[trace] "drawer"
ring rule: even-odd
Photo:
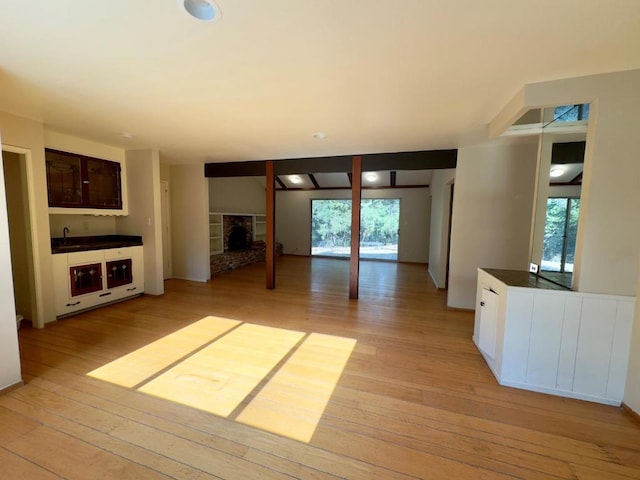
[[[103,250],[104,254],[104,259],[108,261],[114,259],[131,258],[135,251],[136,247],[122,247],[110,249]]]
[[[72,252],[67,254],[68,261],[68,265],[75,265],[93,263],[101,263],[104,259],[104,254],[102,250],[95,250],[91,251]]]

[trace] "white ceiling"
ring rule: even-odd
[[[640,0],[401,0],[394,2],[375,0],[217,0],[222,16],[214,23],[199,23],[186,15],[175,0],[0,0],[0,110],[44,121],[47,128],[126,148],[158,148],[164,161],[175,163],[252,160],[451,148],[458,146],[462,135],[488,122],[525,83],[640,67]],[[325,140],[313,139],[313,132],[326,132]],[[135,133],[134,139],[124,139],[123,132]]]

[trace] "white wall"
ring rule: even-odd
[[[171,206],[173,277],[205,282],[210,278],[209,230],[208,213],[209,204],[208,181],[205,177],[202,165],[172,165],[170,169],[171,187]]]
[[[209,207],[211,212],[232,213],[266,213],[266,205],[265,177],[227,177],[223,178],[209,178]]]
[[[573,285],[579,291],[631,296],[635,295],[638,272],[636,267],[640,254],[640,222],[634,221],[640,208],[640,191],[637,187],[637,180],[640,176],[640,163],[637,158],[640,147],[640,138],[637,134],[637,113],[640,109],[640,97],[637,93],[637,86],[640,82],[640,69],[630,71],[596,75],[526,85],[492,122],[491,131],[497,133],[526,110],[543,106],[585,103],[591,103],[581,195],[581,209],[576,248]]]
[[[481,145],[462,147],[458,150],[453,211],[448,300],[448,306],[474,310],[478,267],[485,267],[501,269],[526,269],[528,265],[530,236],[537,158],[537,144],[528,143],[522,144],[507,140],[498,140]]]
[[[627,378],[624,398],[623,402],[635,412],[640,414],[640,282],[638,282],[636,294],[636,304],[633,327],[631,337],[631,344]],[[640,277],[640,269],[639,271],[639,279]]]
[[[410,188],[408,189],[382,189],[378,190],[368,189],[362,191],[362,198],[399,198],[401,203],[399,245],[398,260],[404,262],[428,263],[429,249],[430,207],[429,188]],[[276,240],[283,244],[283,253],[288,254],[311,255],[311,199],[351,199],[351,190],[307,190],[289,191],[277,190],[276,195]]]
[[[445,169],[434,171],[430,186],[431,198],[431,217],[429,252],[429,272],[432,279],[437,288],[444,288],[446,284],[447,247],[448,241],[451,192],[452,185],[455,178],[455,169]]]
[[[2,272],[2,281],[0,281],[0,390],[21,382],[21,373],[15,315],[11,258],[8,225],[8,218],[5,198],[4,175],[3,169],[0,168],[0,223],[0,272]],[[3,158],[0,154],[0,162]]]
[[[160,170],[159,155],[157,150],[136,150],[126,152],[127,183],[129,199],[129,215],[124,217],[116,217],[117,234],[142,235],[144,251],[145,293],[156,295],[164,294],[163,270],[160,189]]]

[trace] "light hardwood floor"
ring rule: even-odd
[[[621,409],[498,386],[472,342],[473,314],[445,309],[446,295],[433,287],[424,266],[363,261],[359,302],[348,300],[348,261],[284,257],[278,260],[277,289],[266,291],[263,264],[219,276],[206,284],[175,280],[167,281],[164,297],[146,296],[62,320],[42,330],[20,329],[20,343],[25,386],[0,396],[0,479],[278,479],[282,478],[323,479],[341,478],[354,479],[640,479],[640,424]],[[357,344],[309,444],[300,442],[85,376],[87,372],[208,315],[214,315],[258,324],[356,338]]]

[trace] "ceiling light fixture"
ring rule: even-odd
[[[558,177],[562,176],[565,172],[565,169],[562,167],[555,166],[551,168],[550,172],[550,176],[555,178]]]
[[[216,4],[211,0],[178,0],[179,3],[186,12],[192,17],[200,21],[207,22],[211,22],[217,19],[220,15],[220,11]]]
[[[120,135],[123,137],[127,139],[131,139],[135,137],[136,136],[132,133],[128,132],[124,132]]]
[[[327,136],[327,134],[323,132],[316,132],[312,134],[313,138],[320,140],[325,139]]]
[[[290,174],[289,179],[293,184],[299,184],[303,181],[302,180],[299,175],[291,175]]]
[[[365,174],[365,180],[367,180],[369,182],[374,182],[378,179],[378,175],[374,172],[370,172]]]

